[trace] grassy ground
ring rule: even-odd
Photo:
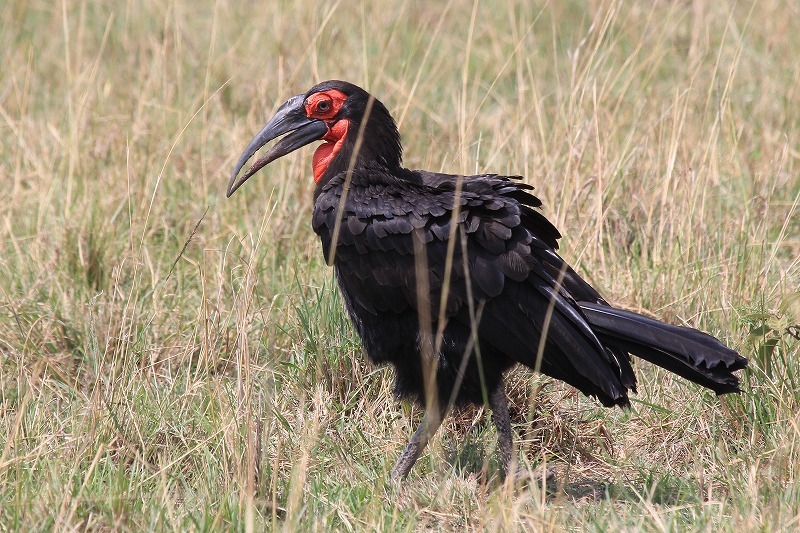
[[[800,521],[800,364],[793,324],[800,322],[800,40],[798,4],[778,1],[532,2],[504,0],[425,2],[270,2],[257,7],[227,1],[53,2],[10,0],[0,13],[0,529],[185,530],[247,529],[419,529],[768,530],[797,528]],[[555,382],[518,371],[513,378],[512,409],[524,465],[555,465],[559,487],[548,495],[534,485],[515,490],[499,482],[494,430],[479,410],[453,417],[402,487],[386,479],[421,412],[392,400],[390,372],[366,364],[310,227],[311,190],[310,150],[300,151],[264,170],[230,201],[223,194],[233,162],[278,103],[328,77],[355,81],[382,99],[400,122],[409,167],[458,172],[488,171],[526,175],[565,236],[562,253],[615,303],[709,331],[752,359],[740,396],[720,398],[646,364],[636,364],[641,387],[632,411],[608,410]]]

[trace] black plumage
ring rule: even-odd
[[[450,404],[490,402],[498,425],[504,468],[510,465],[510,434],[502,382],[504,372],[519,363],[564,381],[607,406],[627,405],[637,385],[628,354],[639,356],[720,394],[738,391],[738,379],[732,372],[745,367],[747,361],[715,338],[694,329],[669,325],[610,305],[557,254],[559,231],[540,213],[541,202],[520,178],[494,175],[462,176],[410,170],[401,167],[401,143],[395,123],[384,105],[357,86],[331,80],[287,101],[242,155],[229,185],[229,195],[257,170],[275,159],[314,140],[326,140],[314,156],[315,193],[312,226],[321,239],[325,260],[333,266],[350,317],[370,358],[377,363],[392,363],[396,372],[396,394],[434,407],[399,460],[393,475],[405,477]],[[288,133],[241,178],[236,177],[245,163],[264,143]]]

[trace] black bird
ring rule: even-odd
[[[319,235],[327,263],[333,266],[349,316],[370,358],[377,364],[390,363],[396,368],[395,393],[425,405],[426,415],[392,471],[392,478],[405,478],[451,405],[472,402],[491,406],[504,471],[508,475],[512,460],[512,435],[503,383],[503,373],[518,363],[566,382],[607,406],[628,406],[628,391],[636,392],[636,379],[628,357],[631,353],[720,394],[739,392],[738,379],[732,372],[746,367],[747,360],[712,336],[691,328],[671,325],[611,306],[557,254],[559,232],[538,210],[542,203],[519,177],[488,174],[464,176],[405,169],[401,165],[402,146],[396,124],[384,105],[358,86],[342,81],[326,81],[286,101],[240,156],[228,186],[228,197],[263,166],[311,142],[324,141],[313,155],[314,194],[313,229]],[[239,178],[240,170],[262,146],[284,136]]]

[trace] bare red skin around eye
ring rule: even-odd
[[[344,103],[347,99],[347,95],[337,90],[329,90],[310,95],[305,102],[306,115],[310,118],[325,120],[332,119],[339,111]],[[320,110],[318,106],[322,101],[328,101],[331,105],[325,110]]]
[[[331,162],[341,149],[349,127],[349,119],[341,119],[335,122],[332,120],[338,113],[347,98],[346,94],[334,89],[310,95],[306,100],[305,105],[307,117],[325,121],[328,126],[328,133],[322,138],[325,142],[316,149],[312,160],[312,164],[315,184],[319,182]],[[318,107],[325,101],[330,104],[327,109],[322,110]]]

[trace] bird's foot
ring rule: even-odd
[[[536,485],[550,493],[555,492],[557,488],[556,467],[551,466],[549,467],[542,466],[530,469],[518,466],[506,476],[506,482],[518,487],[529,485]]]

